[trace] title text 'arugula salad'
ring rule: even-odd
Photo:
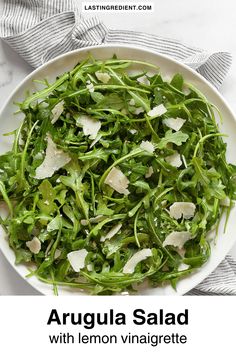
[[[19,129],[9,134],[14,134],[13,149],[0,157],[0,199],[8,209],[8,216],[0,221],[7,233],[10,245],[16,256],[16,263],[26,263],[30,270],[29,276],[35,276],[42,281],[53,285],[56,294],[58,285],[77,288],[93,294],[134,293],[146,279],[150,287],[161,286],[168,281],[175,287],[178,280],[202,266],[210,258],[209,230],[217,230],[224,209],[228,216],[236,196],[236,166],[226,163],[226,147],[215,121],[216,108],[195,88],[185,82],[180,74],[175,74],[171,81],[164,80],[156,66],[144,62],[114,58],[104,61],[89,58],[58,78],[51,85],[44,79],[45,88],[28,96],[19,106],[25,117]]]

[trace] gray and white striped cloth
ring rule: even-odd
[[[178,41],[149,34],[125,30],[113,30],[109,29],[97,18],[83,19],[78,12],[78,4],[76,0],[3,0],[0,4],[0,36],[7,43],[22,57],[33,67],[37,67],[51,59],[61,54],[78,48],[104,44],[134,44],[143,48],[149,48],[157,52],[165,54],[185,63],[196,70],[208,80],[216,87],[219,88],[225,77],[231,64],[231,55],[226,52],[208,53],[200,49],[186,45]],[[188,294],[190,295],[236,295],[236,263],[229,254],[212,274],[199,285]]]

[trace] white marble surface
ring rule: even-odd
[[[233,55],[233,63],[230,71],[220,91],[236,113],[236,52],[235,29],[235,18],[236,4],[235,0],[214,1],[210,0],[173,0],[157,1],[153,1],[156,10],[152,13],[132,14],[132,17],[129,13],[121,14],[100,13],[99,15],[104,21],[107,26],[111,28],[130,29],[139,31],[143,31],[167,37],[179,39],[187,43],[204,49],[210,52],[215,51],[230,51]],[[32,71],[32,68],[26,63],[10,48],[4,43],[0,41],[0,107],[2,107],[7,98],[15,87],[26,75]],[[18,275],[10,266],[0,251],[0,294],[7,295],[37,295],[38,293],[22,279]],[[230,253],[236,257],[236,244]]]

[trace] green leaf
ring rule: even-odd
[[[157,144],[157,148],[162,149],[166,147],[168,143],[173,143],[178,146],[181,146],[183,142],[186,142],[189,137],[189,135],[180,131],[178,131],[174,133],[170,130],[168,130],[165,135],[165,137],[161,139],[161,141]]]
[[[56,195],[55,189],[53,187],[49,180],[45,179],[43,181],[38,188],[38,189],[40,193],[41,197],[38,202],[38,206],[41,211],[46,214],[50,214],[56,210],[57,208],[55,203],[54,202]]]
[[[103,104],[106,108],[110,108],[118,110],[121,110],[125,105],[125,103],[122,97],[122,96],[119,95],[115,93],[111,93],[111,94],[105,96],[104,100],[103,101],[99,106],[101,106]]]
[[[79,160],[84,161],[82,162],[96,159],[103,159],[106,163],[109,157],[110,152],[109,150],[105,150],[101,148],[99,149],[95,149],[80,156],[79,155]]]
[[[107,203],[100,194],[99,196],[98,194],[97,199],[98,203],[97,208],[96,215],[99,215],[110,216],[114,214],[114,210],[111,209],[107,207]]]
[[[90,94],[93,100],[97,103],[98,103],[102,102],[105,98],[105,96],[99,92],[91,92]]]
[[[180,74],[178,73],[174,75],[170,83],[172,86],[181,91],[182,91],[183,87],[184,79],[183,81],[183,76]]]
[[[203,161],[201,158],[197,157],[193,157],[192,159],[192,163],[194,166],[196,174],[196,176],[199,181],[202,185],[207,186],[210,182],[209,177],[208,179],[207,171],[202,167]]]
[[[134,186],[140,189],[141,190],[146,191],[144,190],[149,191],[150,189],[150,187],[148,183],[144,181],[139,180],[131,184]]]
[[[224,189],[225,191],[226,187],[222,184],[222,181],[217,179],[212,179],[209,185],[208,184],[205,190],[208,197],[209,198],[214,197],[221,200],[227,197],[226,196]]]
[[[21,249],[16,249],[15,252],[15,263],[18,264],[24,262],[28,263],[29,262],[31,261],[32,257],[32,253],[28,250],[20,248]]]

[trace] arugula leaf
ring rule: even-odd
[[[55,190],[49,180],[45,179],[39,186],[38,189],[40,193],[41,197],[38,201],[37,204],[40,210],[47,215],[47,214],[51,214],[53,212],[57,209],[55,202],[54,204],[55,197],[56,199],[56,194]]]
[[[165,135],[157,145],[158,149],[162,149],[166,147],[168,143],[173,143],[178,146],[181,146],[183,142],[186,142],[189,137],[189,135],[180,131],[178,131],[174,133],[170,130],[168,130]]]
[[[171,85],[180,91],[184,90],[183,89],[184,80],[182,75],[178,73],[174,75],[170,83]]]

